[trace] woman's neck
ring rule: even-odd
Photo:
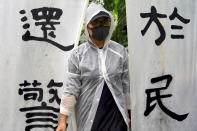
[[[105,40],[101,41],[96,40],[93,38],[91,38],[92,42],[99,48],[103,48]]]

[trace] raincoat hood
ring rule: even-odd
[[[90,22],[92,18],[98,14],[98,13],[102,11],[108,14],[109,14],[111,22],[109,33],[105,40],[104,47],[102,48],[105,48],[108,44],[112,35],[112,34],[114,27],[114,20],[112,14],[104,8],[103,7],[103,6],[95,4],[96,3],[91,3],[87,9],[85,24],[85,32],[86,38],[89,42],[89,43],[93,45],[93,46],[98,48],[92,41],[89,35],[87,28],[88,23]]]

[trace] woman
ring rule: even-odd
[[[74,49],[68,61],[68,77],[62,100],[60,107],[60,114],[61,112],[60,121],[58,127],[55,131],[65,131],[67,117],[71,115],[73,109],[75,106],[76,119],[77,127],[77,131],[127,131],[129,126],[128,121],[128,116],[125,97],[129,90],[129,82],[128,61],[128,57],[126,49],[121,45],[111,40],[110,40],[114,27],[114,23],[112,15],[105,9],[101,5],[91,4],[87,10],[87,15],[85,23],[85,31],[87,39],[87,42]]]

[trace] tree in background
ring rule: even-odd
[[[94,2],[94,3],[104,5],[104,0],[89,0],[89,3]]]
[[[127,33],[126,16],[126,9],[125,0],[91,0],[88,2],[92,2],[103,5],[104,7],[105,8],[112,13],[115,21],[115,26],[113,34],[111,39],[121,44],[126,47],[128,46]],[[84,27],[81,34],[80,43],[80,44],[84,42],[85,42],[85,40]]]
[[[105,8],[113,14],[115,22],[115,28],[111,39],[121,44],[126,47],[128,46],[127,33],[126,16],[126,9],[125,0],[103,0],[104,2],[104,8]]]

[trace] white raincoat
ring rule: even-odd
[[[75,49],[73,51],[68,61],[68,65],[67,80],[66,85],[64,89],[64,94],[74,95],[77,102],[75,106],[75,110],[77,127],[77,131],[90,131],[93,123],[99,102],[105,81],[115,101],[128,127],[126,111],[126,107],[125,94],[129,92],[129,83],[128,60],[128,55],[126,49],[121,45],[111,40],[110,40],[113,30],[114,25],[114,21],[112,15],[106,10],[102,6],[94,4],[91,4],[87,10],[85,25],[85,31],[88,42],[84,43]],[[90,20],[101,11],[104,11],[110,15],[111,23],[109,34],[105,41],[104,48],[100,49],[92,42],[90,38],[87,30],[87,26]]]

